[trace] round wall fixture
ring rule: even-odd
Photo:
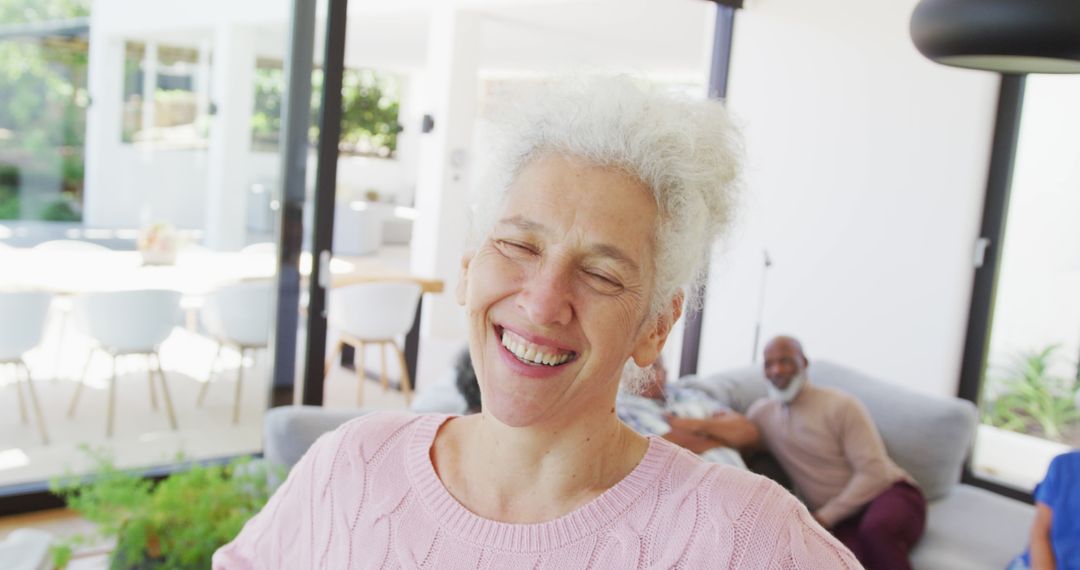
[[[916,7],[911,17],[910,34],[917,49],[928,58],[944,65],[1014,74],[1031,73],[1080,73],[1080,0],[922,0]]]

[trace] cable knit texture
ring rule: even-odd
[[[720,568],[788,569],[860,568],[848,550],[813,521],[806,509],[785,490],[765,478],[725,466],[704,463],[694,455],[662,439],[650,437],[648,450],[638,466],[623,480],[586,505],[553,521],[534,524],[513,524],[484,519],[469,511],[452,497],[437,476],[429,456],[436,432],[449,416],[383,412],[362,416],[319,438],[261,512],[248,522],[235,540],[218,551],[212,560],[214,569],[431,568],[435,569]]]

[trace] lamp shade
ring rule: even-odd
[[[1080,0],[922,0],[916,7],[911,17],[910,34],[917,49],[929,59],[945,65],[1007,73],[1080,73]]]

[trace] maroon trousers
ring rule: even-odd
[[[831,532],[850,549],[867,570],[911,569],[908,553],[924,532],[926,519],[926,500],[918,488],[906,482],[898,482],[873,499],[861,511],[837,524]]]

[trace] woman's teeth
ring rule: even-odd
[[[501,341],[503,346],[520,360],[527,363],[554,366],[560,365],[568,361],[574,356],[574,352],[564,352],[554,348],[537,345],[529,342],[517,335],[503,328]]]

